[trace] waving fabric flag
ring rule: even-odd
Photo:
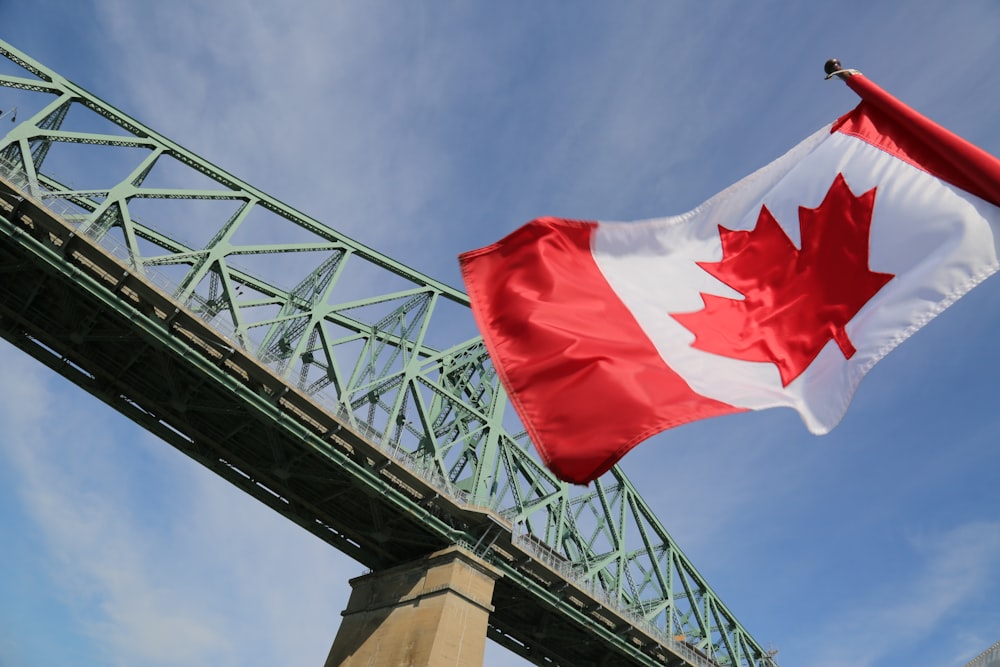
[[[701,418],[781,406],[795,407],[811,432],[822,435],[839,423],[860,380],[879,359],[997,269],[1000,232],[1000,161],[911,110],[857,73],[845,80],[863,98],[859,106],[773,162],[684,215],[629,223],[584,222],[545,217],[531,222],[495,244],[459,256],[476,320],[505,387],[546,465],[562,480],[585,484],[605,472],[635,445],[660,431]]]

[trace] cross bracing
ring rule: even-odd
[[[466,294],[383,256],[265,194],[145,127],[1,41],[0,52],[20,70],[14,75],[0,73],[0,93],[7,90],[23,118],[0,142],[0,174],[3,180],[3,269],[7,275],[0,312],[0,334],[235,484],[370,567],[387,567],[449,543],[462,543],[497,565],[505,574],[495,594],[490,636],[538,665],[626,664],[767,665],[774,661],[740,624],[681,551],[626,476],[616,467],[586,490],[559,482],[539,463],[473,326]]]

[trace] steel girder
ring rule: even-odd
[[[53,357],[66,360],[89,345],[110,305],[90,300],[92,311],[49,300],[46,309],[71,309],[76,325],[55,342],[33,333],[23,306],[8,312],[15,322],[4,335],[180,449],[361,561],[381,567],[448,542],[466,542],[513,572],[500,587],[490,636],[539,664],[562,664],[545,636],[562,634],[578,643],[578,630],[603,618],[610,630],[594,635],[617,653],[622,651],[622,621],[690,664],[770,665],[773,659],[746,631],[684,555],[623,472],[616,467],[586,490],[560,483],[537,460],[474,327],[465,294],[366,247],[265,194],[142,125],[1,41],[0,53],[32,76],[0,74],[0,87],[34,98],[33,114],[0,140],[0,174],[14,192],[46,208],[72,238],[79,235],[123,270],[111,294],[136,279],[166,299],[158,312],[126,315],[132,327],[156,333],[128,353],[133,357],[87,355],[78,378],[47,356],[60,339],[73,343]],[[373,501],[353,514],[369,522],[364,529],[322,507],[347,500],[344,490],[358,484],[327,472],[308,480],[315,458],[333,456],[328,447],[301,454],[269,420],[282,420],[281,397],[267,396],[261,409],[259,393],[234,403],[221,388],[235,391],[232,377],[214,377],[227,359],[176,366],[178,358],[195,358],[160,333],[171,311],[197,319],[200,336],[231,356],[249,359],[283,384],[273,392],[293,392],[364,440],[355,448],[375,447],[364,461],[385,460],[413,479],[402,487],[441,489],[443,500],[402,495],[394,502]],[[113,163],[119,175],[83,189],[70,185],[73,160],[59,154],[66,145],[85,146],[87,164]],[[478,517],[425,530],[419,526],[430,510],[450,516]],[[373,495],[386,481],[363,464],[355,472]],[[245,452],[249,417],[270,439]],[[181,219],[191,228],[212,230],[201,242],[184,241]],[[100,364],[120,370],[98,382]],[[143,398],[126,398],[118,389],[128,386]],[[298,271],[295,285],[281,285],[285,275]],[[71,258],[57,251],[51,270]],[[56,314],[35,311],[36,323]],[[87,292],[109,288],[98,281]],[[18,230],[14,215],[6,231]]]

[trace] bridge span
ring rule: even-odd
[[[0,88],[16,96],[21,118],[0,143],[0,336],[233,484],[371,569],[376,576],[451,550],[491,574],[492,596],[480,605],[487,613],[485,635],[537,665],[774,665],[773,657],[753,639],[689,561],[621,470],[616,468],[588,488],[567,487],[539,465],[473,326],[465,294],[369,249],[210,164],[1,41],[0,53],[24,72],[0,77]],[[81,160],[97,183],[78,188],[67,175]]]

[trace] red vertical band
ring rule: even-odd
[[[743,410],[695,393],[681,376],[668,367],[636,320],[605,279],[591,252],[591,238],[597,224],[547,218],[530,222],[493,245],[460,255],[460,263],[476,320],[495,365],[520,416],[544,462],[561,480],[584,484],[603,474],[634,446],[657,432],[695,420]]]
[[[841,117],[833,126],[832,130],[857,137],[945,181],[995,205],[1000,206],[1000,160],[912,109],[860,74],[846,78],[846,84],[862,98],[862,103],[851,112]]]

